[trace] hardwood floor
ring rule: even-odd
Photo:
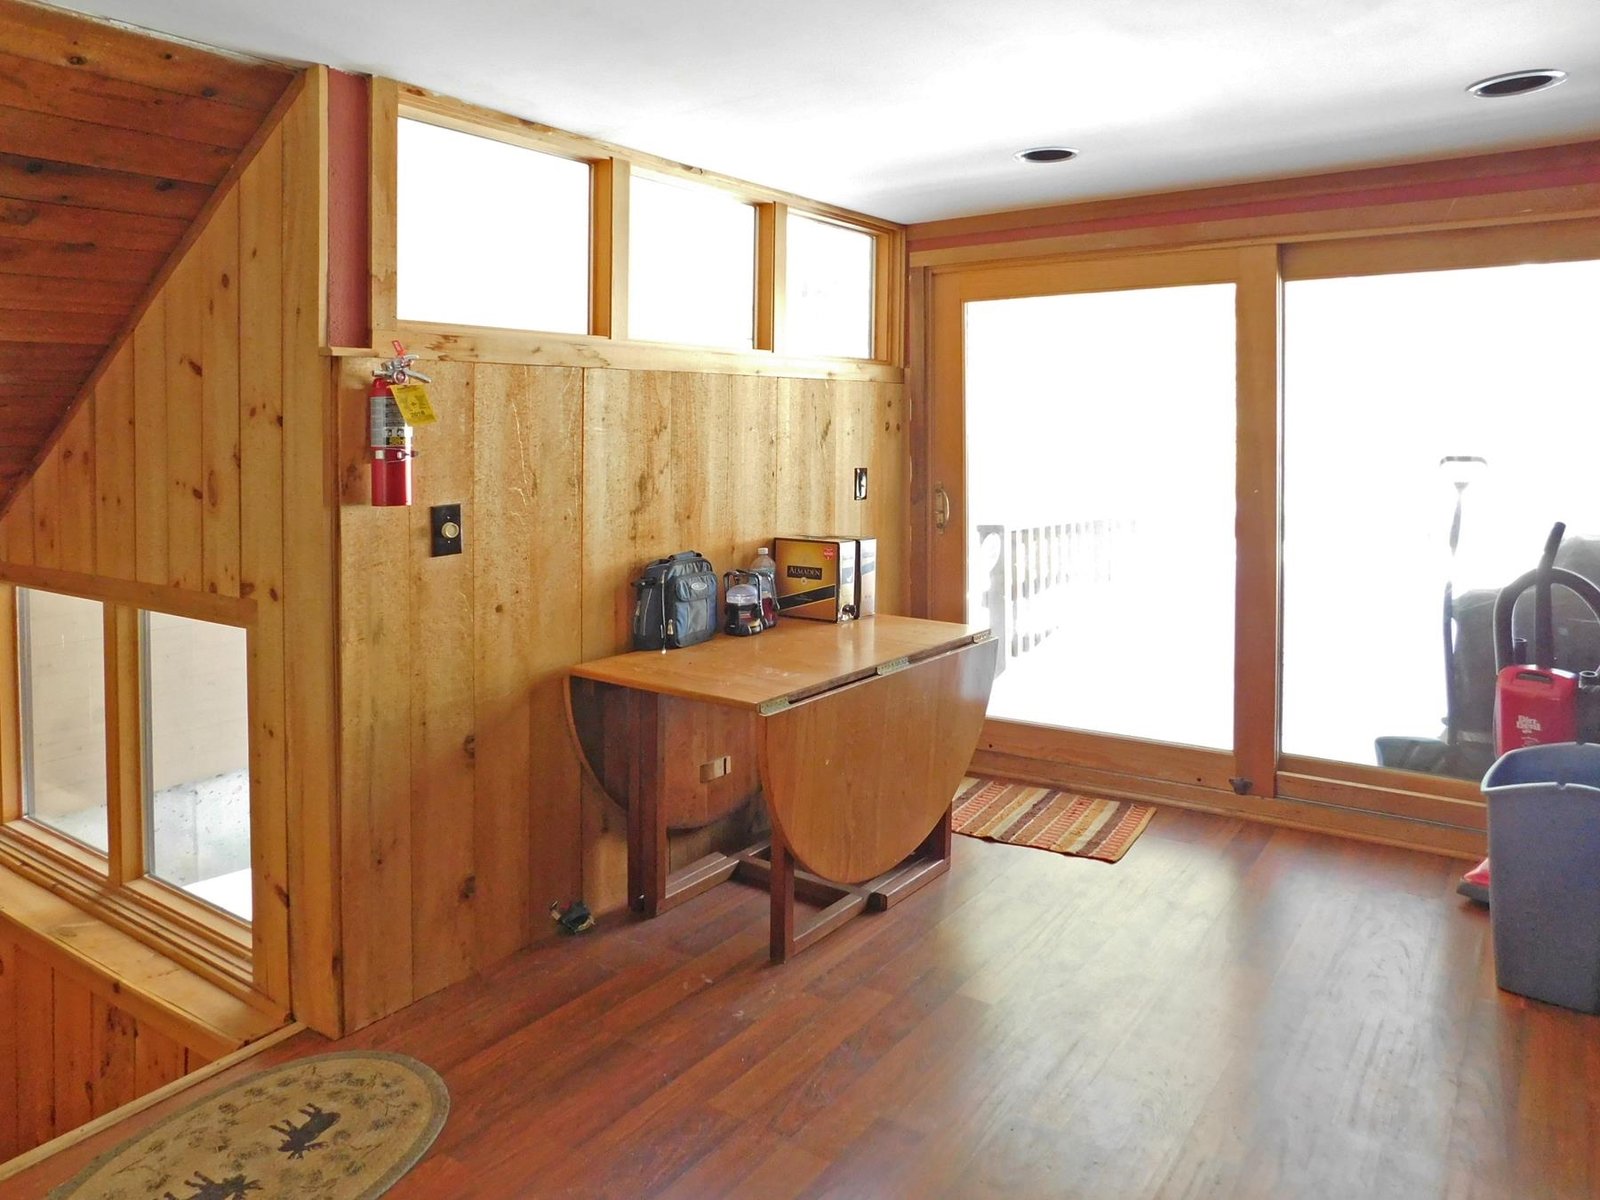
[[[958,838],[951,874],[890,912],[863,918],[781,968],[768,966],[765,894],[731,884],[652,922],[624,921],[526,953],[343,1041],[410,1053],[438,1068],[453,1094],[452,1114],[431,1154],[387,1195],[397,1200],[439,1197],[861,1197],[1064,1197],[1559,1198],[1600,1196],[1600,1021],[1496,991],[1485,916],[1453,895],[1457,861],[1165,809],[1117,867]],[[35,1197],[133,1128],[92,1139],[0,1187],[0,1197]],[[269,1053],[264,1062],[325,1049],[325,1040],[307,1034]]]

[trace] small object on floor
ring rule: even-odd
[[[1490,902],[1490,861],[1486,858],[1475,867],[1464,874],[1455,889],[1461,895],[1477,903],[1488,906]]]
[[[559,901],[552,903],[549,910],[552,920],[558,924],[564,933],[575,935],[591,929],[595,923],[591,912],[581,900],[573,900],[564,905]]]

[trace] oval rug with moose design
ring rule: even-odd
[[[439,1133],[449,1109],[448,1093],[438,1075],[422,1063],[402,1055],[355,1050],[299,1059],[259,1072],[180,1111],[102,1156],[73,1179],[50,1192],[50,1200],[368,1200],[381,1195],[420,1159]]]

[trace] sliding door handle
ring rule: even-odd
[[[935,529],[941,532],[945,531],[950,515],[951,507],[949,493],[942,484],[935,484],[933,492],[933,512]]]

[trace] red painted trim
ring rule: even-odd
[[[328,73],[328,335],[330,346],[365,347],[371,345],[370,294],[370,212],[369,79],[332,69]]]
[[[1302,195],[1207,206],[1203,203],[1162,211],[1147,211],[997,230],[908,239],[908,250],[912,252],[1025,241],[1091,233],[1219,221],[1244,220],[1336,209],[1355,209],[1600,183],[1600,171],[1594,164],[1523,172],[1492,178],[1466,178],[1411,183],[1354,190],[1318,192]]]

